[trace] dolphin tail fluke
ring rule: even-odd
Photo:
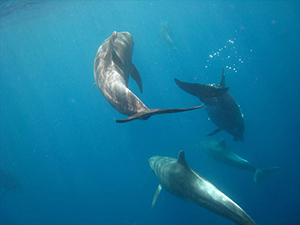
[[[190,94],[195,96],[199,98],[211,98],[221,96],[226,93],[229,89],[229,87],[220,87],[209,85],[202,85],[198,83],[190,83],[179,81],[179,80],[175,78],[175,81],[178,86],[183,90]]]
[[[254,181],[258,183],[259,182],[266,178],[267,177],[271,174],[275,172],[279,167],[269,167],[271,168],[257,169],[254,175]]]
[[[116,120],[117,123],[123,123],[131,121],[136,119],[145,120],[149,119],[150,117],[154,115],[165,114],[182,112],[187,111],[198,109],[204,107],[204,105],[200,105],[202,106],[198,106],[186,108],[167,109],[163,108],[153,109],[148,109],[141,112],[135,114],[122,120]]]

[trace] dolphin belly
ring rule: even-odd
[[[105,76],[97,76],[97,84],[101,92],[106,99],[113,107],[115,109],[119,112],[125,115],[130,116],[134,114],[143,110],[147,110],[148,109],[143,103],[131,90],[126,87],[125,82],[122,76],[115,72],[112,68],[110,71],[99,71],[99,73],[105,73]]]

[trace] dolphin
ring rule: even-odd
[[[175,45],[174,47],[173,35],[171,30],[171,26],[169,22],[168,21],[164,21],[160,23],[159,33],[162,40],[166,43],[171,47],[174,49],[176,49]]]
[[[0,188],[4,190],[13,191],[19,191],[21,190],[21,186],[17,180],[7,171],[0,169]]]
[[[136,81],[141,92],[143,91],[142,86],[142,81],[138,71],[132,62],[133,47],[134,43],[131,35],[127,32],[122,32],[118,33],[114,31],[111,36],[104,41],[99,48],[94,61],[94,73],[95,83],[108,102],[112,105],[112,107],[121,113],[130,117],[122,120],[115,120],[119,123],[128,122],[137,119],[146,120],[153,115],[170,113],[174,113],[197,109],[204,106],[198,106],[189,108],[167,109],[162,108],[150,109],[128,88],[128,84],[129,74]]]
[[[184,151],[180,150],[178,155],[178,159],[160,156],[153,156],[148,160],[151,168],[160,182],[152,202],[152,211],[162,188],[164,188],[172,194],[184,200],[187,200],[228,219],[240,225],[254,225],[256,224],[248,214],[232,200],[219,190],[212,184],[188,166],[185,157]]]
[[[218,127],[215,131],[207,135],[208,136],[214,135],[222,130],[226,131],[230,134],[234,136],[234,141],[244,141],[244,122],[243,115],[241,111],[240,107],[234,99],[228,92],[229,87],[225,87],[225,74],[223,69],[221,82],[219,84],[215,84],[203,85],[195,83],[190,83],[182,82],[175,78],[175,81],[180,88],[185,91],[197,97],[205,104],[207,113],[210,118],[214,124]],[[218,89],[223,89],[224,94],[220,96],[216,96],[215,93],[216,90],[221,91]],[[213,86],[216,89],[213,92]]]
[[[254,180],[255,182],[259,182],[261,181],[271,174],[276,171],[279,167],[272,167],[261,169],[259,169],[250,163],[245,159],[244,159],[237,155],[228,148],[226,144],[226,140],[222,138],[220,142],[219,142],[215,140],[210,140],[201,142],[201,148],[204,149],[207,154],[214,159],[220,161],[224,163],[238,168],[244,170],[254,172]]]

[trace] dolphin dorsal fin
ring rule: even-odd
[[[222,78],[219,84],[219,86],[225,88],[225,73],[223,67],[222,70]]]
[[[177,162],[182,165],[184,166],[188,166],[188,165],[185,159],[185,154],[183,150],[180,150],[178,154],[178,157]]]
[[[227,148],[226,140],[224,138],[220,140],[219,145],[220,146],[224,148]]]

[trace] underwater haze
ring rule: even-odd
[[[198,224],[205,225],[234,223],[203,208],[175,197],[163,189],[152,212],[151,203],[159,182],[152,171],[147,160],[155,155],[177,158],[178,151],[184,150],[187,162],[191,168],[199,173],[244,209],[256,223],[265,225],[300,224],[300,8],[300,1],[0,1],[0,90],[1,96],[0,123],[0,224],[156,224],[165,225]],[[114,32],[128,31],[133,36],[134,44],[132,61],[141,75],[144,90],[141,94],[134,80],[129,78],[129,88],[150,108],[176,108],[191,107],[203,104],[199,99],[181,90],[174,82],[174,78],[187,82],[206,84],[219,83],[224,69],[229,91],[241,108],[244,116],[245,129],[243,142],[234,142],[232,134],[222,131],[213,136],[206,136],[217,128],[208,117],[204,108],[186,112],[153,116],[147,120],[137,120],[119,125],[114,121],[128,117],[119,113],[108,103],[94,83],[94,61],[99,45]],[[208,140],[219,140],[226,139],[227,147],[259,168],[278,166],[278,170],[259,183],[253,182],[253,173],[241,170],[210,159],[201,147],[200,142]],[[162,38],[160,27],[162,22],[169,24],[173,43],[168,43]]]

